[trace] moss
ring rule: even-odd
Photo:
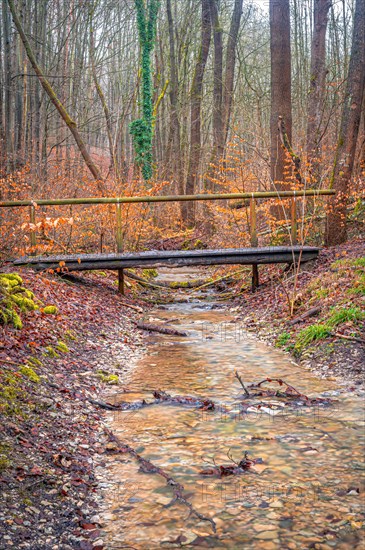
[[[26,415],[21,401],[25,399],[25,391],[19,386],[20,377],[13,374],[7,374],[2,376],[2,379],[0,385],[0,413],[1,413],[7,416],[21,416],[25,419]]]
[[[15,273],[1,273],[0,276],[0,280],[5,280],[9,282],[12,286],[19,285],[17,284],[22,285],[23,283],[23,281],[19,274]]]
[[[54,349],[52,346],[48,346],[45,348],[45,352],[44,355],[45,355],[52,358],[58,358],[59,356],[59,355]]]
[[[22,374],[31,381],[35,383],[39,383],[40,382],[40,378],[39,377],[31,367],[24,365],[25,366],[21,366],[20,369],[19,369]]]
[[[330,329],[327,325],[323,324],[315,324],[307,327],[300,332],[296,340],[294,347],[294,351],[299,354],[311,343],[317,340],[325,338],[330,335]]]
[[[77,338],[75,334],[70,330],[66,330],[65,335],[64,333],[64,338],[67,340],[73,340],[73,341],[77,340]]]
[[[0,473],[5,470],[11,466],[11,463],[10,456],[12,448],[9,444],[4,443],[0,443]]]
[[[206,248],[206,245],[199,239],[197,239],[194,244],[193,247],[195,249],[202,249]]]
[[[58,308],[56,306],[52,305],[49,305],[43,308],[43,313],[49,315],[50,315],[58,313]]]
[[[68,353],[70,351],[68,347],[64,342],[60,341],[58,341],[56,348],[59,351],[63,353]]]
[[[28,298],[28,297],[17,294],[12,297],[13,302],[17,305],[20,311],[23,312],[30,311],[38,309],[38,307],[33,300]]]
[[[29,358],[28,356],[27,362],[30,366],[37,367],[41,367],[43,365],[41,361],[38,358],[31,356]]]
[[[158,273],[157,270],[153,269],[143,269],[142,271],[142,275],[145,279],[149,279],[157,277]]]
[[[118,375],[110,374],[105,374],[105,371],[98,371],[97,374],[101,381],[110,385],[115,385],[119,384],[119,379]]]

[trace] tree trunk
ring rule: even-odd
[[[319,158],[321,154],[321,150],[322,128],[321,124],[324,111],[324,102],[326,71],[326,34],[328,17],[328,13],[331,6],[331,0],[314,0],[313,34],[312,38],[311,51],[310,86],[308,101],[307,128],[307,153],[308,159],[313,168],[318,167]]]
[[[338,194],[330,202],[327,218],[326,237],[326,245],[331,246],[343,243],[347,238],[347,227],[346,223],[347,211],[347,204],[349,193],[349,185],[353,170],[356,147],[359,131],[364,94],[365,82],[365,0],[356,0],[353,32],[351,54],[348,74],[338,142],[332,176],[332,185]]]
[[[223,137],[224,147],[226,147],[228,137],[231,113],[233,98],[234,79],[236,59],[236,52],[238,36],[242,14],[242,8],[243,0],[235,0],[234,8],[232,16],[226,50],[226,62],[225,77],[223,93]]]
[[[11,102],[12,93],[11,68],[11,57],[9,16],[6,4],[6,0],[3,0],[2,6],[3,32],[4,60],[4,82],[5,88],[4,99],[5,109],[4,107],[5,115],[5,133],[4,131],[5,139],[4,147],[5,155],[6,171],[9,171],[13,158],[12,143],[11,110],[12,103]]]
[[[186,184],[186,195],[194,194],[197,186],[200,161],[201,157],[201,110],[203,83],[204,72],[209,52],[211,37],[211,24],[209,0],[202,0],[201,25],[201,42],[196,63],[190,94],[190,111],[191,115],[190,130],[190,154],[188,172]],[[188,226],[193,226],[195,222],[195,212],[194,203],[187,202],[183,214],[184,223]]]
[[[210,8],[211,22],[213,33],[214,54],[213,89],[213,148],[211,162],[217,164],[222,159],[224,147],[223,142],[223,112],[222,108],[223,90],[223,50],[222,37],[223,31],[219,20],[218,7],[218,0],[210,0]]]
[[[7,0],[16,27],[22,40],[25,49],[30,62],[40,82],[51,101],[70,130],[76,142],[82,156],[88,168],[95,179],[101,182],[102,178],[98,168],[94,163],[82,139],[75,121],[70,116],[56,94],[37,62],[29,42],[25,34],[15,8],[14,1],[12,0]],[[100,184],[98,189],[102,191]]]
[[[291,61],[290,38],[290,11],[289,0],[270,0],[270,37],[271,59],[271,113],[270,122],[271,144],[271,177],[274,188],[279,189],[285,188],[285,182],[287,179],[285,172],[285,151],[280,138],[280,131],[279,116],[285,127],[287,136],[290,143],[292,142],[291,85]]]
[[[178,193],[184,195],[183,174],[181,152],[180,122],[178,114],[178,74],[176,62],[175,40],[171,4],[171,0],[166,0],[166,6],[168,23],[169,41],[170,80],[169,87],[169,95],[171,108],[170,119],[171,120],[170,135],[171,144],[169,148],[171,152],[171,161],[172,171],[176,178]],[[181,213],[183,216],[183,210],[181,207]]]

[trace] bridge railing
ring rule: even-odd
[[[297,216],[296,199],[303,197],[313,197],[334,195],[336,191],[329,189],[308,189],[304,190],[286,190],[215,194],[143,196],[101,197],[52,199],[0,201],[0,208],[14,208],[29,207],[30,235],[30,240],[32,255],[36,254],[37,241],[35,228],[36,224],[36,206],[51,206],[116,204],[116,249],[118,253],[123,251],[122,224],[122,205],[134,203],[154,203],[173,202],[196,201],[249,200],[250,216],[250,240],[252,248],[258,246],[256,201],[260,199],[291,199],[290,215],[291,239],[292,244],[297,244]],[[119,289],[123,289],[123,270],[119,270]]]

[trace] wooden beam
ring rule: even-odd
[[[321,196],[334,195],[336,191],[329,189],[320,190],[312,189],[307,190],[289,191],[273,191],[265,192],[243,193],[211,194],[183,195],[157,196],[111,197],[73,198],[63,199],[51,199],[4,201],[0,201],[0,207],[11,207],[30,206],[33,204],[45,206],[50,205],[56,206],[69,205],[108,204],[168,202],[197,201],[220,200],[243,199],[249,199],[253,198],[258,199],[283,198],[310,196]]]
[[[27,265],[37,270],[56,269],[60,267],[60,263],[70,271],[95,270],[116,270],[137,267],[148,268],[165,266],[174,267],[180,267],[190,265],[255,265],[279,263],[291,263],[301,257],[301,263],[315,259],[318,255],[319,249],[314,247],[301,247],[271,247],[251,249],[204,250],[196,251],[154,251],[131,254],[103,254],[97,255],[93,254],[52,256],[48,257],[28,257],[13,261],[15,265]]]

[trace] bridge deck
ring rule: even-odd
[[[117,270],[127,268],[149,268],[166,266],[179,267],[190,265],[214,265],[233,264],[250,265],[284,263],[292,263],[299,260],[303,263],[317,258],[320,248],[305,246],[278,246],[272,247],[225,249],[215,249],[176,251],[150,251],[134,253],[100,254],[85,254],[25,257],[15,260],[13,265],[27,265],[38,271],[57,268],[61,266],[66,268],[70,271],[95,270]]]

